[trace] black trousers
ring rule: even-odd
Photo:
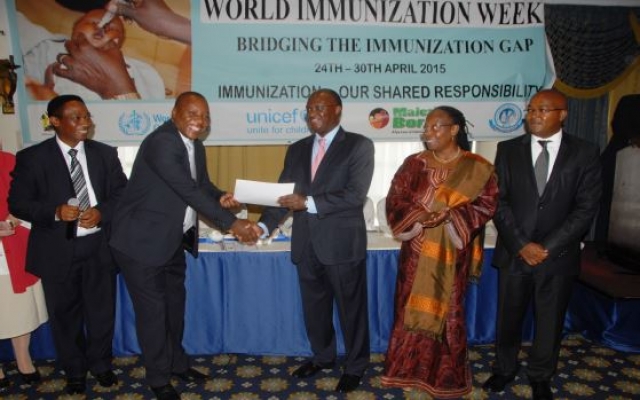
[[[335,301],[345,344],[346,356],[343,373],[362,376],[369,365],[370,352],[366,268],[366,258],[353,263],[330,265],[321,265],[310,243],[306,250],[302,261],[297,265],[306,329],[313,353],[313,362],[317,364],[327,364],[335,361],[337,356],[336,337],[333,322],[333,309]]]
[[[136,330],[146,372],[146,378],[149,385],[153,387],[163,386],[169,383],[172,372],[185,372],[189,367],[188,358],[182,346],[184,325],[186,290],[185,285],[186,262],[183,248],[181,243],[173,256],[166,264],[157,266],[144,264],[114,249],[113,253],[116,260],[121,269],[133,306],[136,316]]]
[[[74,256],[71,271],[68,277],[52,278],[42,278],[42,283],[49,316],[49,322],[59,364],[68,377],[85,377],[88,370],[94,374],[104,372],[111,369],[115,313],[116,273],[115,268],[106,262],[109,258],[100,253],[106,249],[102,232],[98,232],[87,236],[75,238]]]
[[[551,379],[556,370],[562,337],[565,315],[571,295],[575,276],[545,275],[534,273],[526,275],[510,275],[508,271],[500,269],[499,274],[499,293],[496,340],[496,362],[494,366],[494,372],[498,374],[516,376],[519,367],[518,354],[521,346],[523,321],[531,302],[533,302],[535,321],[535,330],[533,342],[527,361],[527,375],[530,381],[547,381]]]

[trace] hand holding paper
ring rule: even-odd
[[[236,179],[235,197],[239,202],[244,203],[269,206],[282,206],[277,202],[280,197],[292,194],[294,189],[294,183],[273,183],[245,180]]]
[[[226,193],[221,196],[220,201],[221,206],[226,209],[230,209],[237,208],[241,206],[240,202],[238,202],[233,193]]]
[[[283,196],[278,199],[278,204],[282,207],[295,211],[302,210],[306,209],[307,207],[306,203],[307,197],[299,194],[290,194]]]

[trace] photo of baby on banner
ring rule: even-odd
[[[16,0],[17,25],[24,64],[25,89],[29,99],[35,101],[46,101],[61,93],[77,94],[88,100],[164,100],[191,88],[191,55],[190,36],[189,3],[175,0],[96,0],[88,1],[66,0]],[[166,22],[158,25],[158,19]]]

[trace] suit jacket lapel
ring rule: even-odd
[[[525,165],[528,165],[523,172],[527,176],[526,179],[530,180],[530,185],[535,188],[535,192],[537,193],[537,186],[531,151],[531,142],[533,138],[530,134],[524,136],[521,143],[520,150],[520,154],[518,155],[518,159],[523,159],[528,161]]]
[[[90,178],[90,183],[95,195],[98,202],[103,198],[103,188],[100,184],[102,180],[99,178],[104,175],[102,169],[102,165],[100,162],[100,157],[98,152],[90,140],[85,140],[85,151],[88,171],[87,171]]]
[[[199,185],[200,180],[205,176],[204,171],[206,169],[205,158],[206,160],[205,153],[205,149],[203,143],[199,140],[194,140],[194,157],[196,169],[196,182]],[[188,151],[187,154],[187,166],[189,167],[188,162],[189,164],[188,155]]]
[[[61,188],[65,193],[61,194],[68,197],[67,198],[75,197],[75,192],[73,188],[73,184],[71,179],[70,172],[66,159],[56,141],[55,137],[47,141],[47,149],[50,154],[49,159],[50,163],[47,169],[54,174],[54,178],[56,182],[60,182]]]
[[[182,135],[173,122],[171,123],[175,131],[169,133],[172,140],[176,142],[175,146],[182,150],[180,150],[184,155],[183,167],[186,172],[186,177],[191,177],[191,171],[189,158],[189,154],[185,143],[184,143]],[[196,183],[202,175],[200,168],[200,163],[199,159],[204,160],[204,157],[198,157],[198,147],[202,146],[202,150],[204,151],[204,148],[199,140],[194,140],[193,145],[194,157],[196,165]],[[196,143],[200,142],[200,146]]]
[[[313,147],[315,140],[315,134],[311,134],[313,135],[309,136],[307,141],[306,141],[302,156],[304,159],[308,160],[307,166],[306,173],[307,182],[312,183],[311,176],[311,171],[313,160]]]
[[[559,178],[559,171],[564,170],[567,162],[570,159],[571,147],[569,143],[570,139],[564,132],[562,138],[557,156],[552,168],[551,174],[548,179],[547,186],[545,187],[545,192],[549,191],[546,188],[546,187],[552,187]]]

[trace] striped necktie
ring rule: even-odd
[[[81,211],[85,211],[86,209],[90,208],[90,203],[88,191],[82,167],[77,158],[78,150],[74,149],[70,149],[68,152],[71,158],[71,177],[75,194],[79,201],[79,207]]]

